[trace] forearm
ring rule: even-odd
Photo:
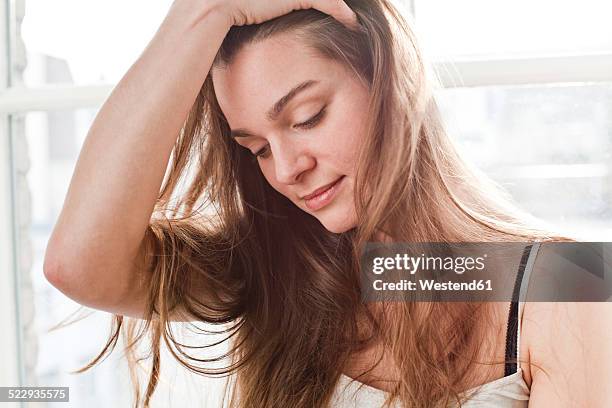
[[[110,271],[113,265],[130,261],[136,254],[156,201],[172,149],[182,125],[211,66],[214,57],[229,27],[228,20],[212,2],[207,5],[199,0],[198,13],[194,12],[194,1],[176,1],[148,46],[117,85],[98,113],[89,131],[80,154],[61,213],[48,246],[47,256],[55,256],[72,265],[99,265]]]

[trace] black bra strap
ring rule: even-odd
[[[526,265],[533,245],[530,244],[526,246],[523,252],[513,291],[512,299],[508,318],[506,338],[505,365],[505,372],[504,376],[510,375],[518,371],[516,360],[518,360],[517,351],[518,328],[519,318],[519,293]]]

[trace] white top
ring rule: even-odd
[[[515,373],[470,389],[460,395],[476,391],[472,397],[461,405],[465,408],[483,408],[487,407],[506,408],[527,408],[530,394],[530,390],[523,377],[523,373],[519,362]],[[337,408],[375,408],[382,407],[389,393],[362,383],[342,374],[333,395],[330,407]],[[541,243],[535,242],[532,247],[525,268],[519,292],[517,343],[517,355],[520,356],[520,343],[521,325],[525,298],[530,274]],[[400,403],[396,401],[391,407],[400,408]]]
[[[529,388],[522,376],[522,370],[520,367],[515,373],[471,389],[468,392],[481,388],[471,398],[461,405],[466,408],[483,408],[487,407],[510,408],[519,408],[528,407],[529,393]],[[337,408],[371,408],[382,407],[388,393],[361,383],[345,375],[342,375],[335,391],[330,407]],[[402,407],[398,401],[391,407],[396,408]]]

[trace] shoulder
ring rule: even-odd
[[[612,381],[612,302],[530,302],[525,305],[522,327],[526,336],[531,378],[531,391],[530,406],[612,406],[612,394],[605,389]]]
[[[547,243],[540,246],[535,267],[530,279],[527,300],[524,307],[522,323],[523,337],[529,363],[527,369],[531,384],[530,407],[567,406],[612,406],[612,394],[606,391],[606,386],[612,382],[612,302],[598,301],[552,301],[565,298],[572,300],[577,297],[583,300],[601,300],[609,298],[605,280],[598,269],[602,264],[602,249],[595,243],[581,243],[563,244]]]

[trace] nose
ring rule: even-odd
[[[301,146],[291,143],[285,143],[281,145],[277,145],[276,151],[273,150],[272,155],[274,158],[275,174],[277,182],[284,184],[293,184],[299,181],[302,174],[313,167],[315,163],[314,158]]]

